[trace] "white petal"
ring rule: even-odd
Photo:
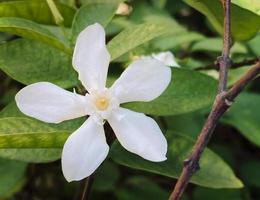
[[[79,35],[77,39],[76,44],[74,51],[73,58],[73,66],[75,70],[79,73],[79,79],[88,91],[104,88],[105,86],[110,56],[105,44],[105,32],[103,27],[100,24],[96,23],[89,26],[84,29]]]
[[[32,84],[22,89],[17,93],[15,97],[16,103],[21,112],[29,116],[45,122],[52,123],[59,123],[63,121],[80,117],[86,115],[89,108],[88,102],[86,97],[67,91],[51,83],[45,82],[37,82],[39,83]]]
[[[152,57],[164,63],[165,65],[173,67],[180,67],[176,61],[174,55],[169,51],[165,51],[167,52],[163,52],[156,54],[152,54]]]
[[[109,151],[109,147],[106,142],[103,126],[95,122],[94,117],[89,117],[86,121],[80,128],[70,135],[65,144],[63,148],[62,157],[61,162],[62,160],[62,167],[63,173],[65,177],[68,182],[80,180],[92,174],[104,160],[107,156]]]
[[[166,66],[161,62],[155,59],[149,58],[145,58],[143,59],[137,60],[130,64],[128,68],[122,73],[118,80],[112,85],[111,90],[117,97],[120,103],[135,101],[150,101],[160,96],[162,92],[166,89],[171,79],[171,72],[170,68]]]
[[[124,108],[120,108],[114,112],[108,120],[118,139],[122,146],[129,151],[138,155],[148,160],[156,162],[162,161],[166,160],[167,146],[167,142],[158,125],[152,118],[148,117],[141,113],[134,112]]]

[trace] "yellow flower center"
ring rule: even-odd
[[[108,108],[109,104],[109,100],[105,97],[100,97],[102,98],[98,98],[95,102],[95,104],[97,108],[98,109],[102,111],[106,110]]]

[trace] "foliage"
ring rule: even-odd
[[[125,1],[133,10],[127,15],[118,15],[116,11],[121,0],[82,0],[78,1],[66,0],[54,1],[63,18],[62,24],[56,24],[54,17],[45,0],[1,0],[0,5],[0,163],[0,198],[22,198],[29,188],[39,192],[32,194],[36,199],[49,199],[72,199],[79,184],[67,184],[63,179],[60,168],[60,162],[52,162],[60,159],[62,147],[68,136],[83,123],[84,118],[68,121],[58,124],[47,124],[26,116],[19,111],[14,101],[14,96],[23,86],[46,80],[71,91],[82,92],[82,87],[71,64],[72,54],[77,36],[86,26],[98,22],[105,27],[107,35],[107,47],[111,55],[111,60],[107,85],[111,85],[127,65],[138,57],[168,50],[174,53],[181,68],[172,68],[172,79],[168,87],[160,97],[150,102],[142,102],[126,103],[121,106],[152,116],[159,124],[162,130],[167,136],[168,147],[167,161],[156,163],[149,162],[124,150],[117,141],[112,142],[109,157],[94,175],[93,191],[90,197],[94,199],[103,199],[108,196],[112,199],[132,200],[137,199],[167,199],[171,191],[174,181],[180,174],[184,158],[188,156],[216,95],[217,83],[216,70],[198,70],[202,67],[213,63],[222,50],[223,13],[220,0],[175,0],[141,0]],[[201,170],[192,178],[188,193],[184,195],[183,200],[200,199],[240,200],[259,199],[260,176],[259,171],[260,121],[260,94],[259,79],[256,79],[237,99],[225,115],[218,126],[212,141],[200,160]],[[260,3],[256,0],[232,0],[231,11],[231,29],[233,42],[231,50],[231,57],[234,63],[258,57],[260,53]],[[229,70],[228,85],[232,86],[251,66]],[[59,183],[65,189],[63,194],[54,193]],[[35,173],[25,173],[31,167],[35,168]],[[44,186],[39,190],[39,181]]]

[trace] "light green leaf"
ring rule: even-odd
[[[233,126],[239,130],[249,141],[258,146],[260,146],[260,112],[259,108],[260,108],[259,104],[260,100],[260,95],[252,93],[241,93],[235,102],[229,110],[224,116],[222,119],[223,121],[224,122]]]
[[[108,48],[111,55],[111,60],[113,60],[117,58],[138,46],[153,39],[162,35],[171,33],[173,32],[171,28],[171,23],[163,23],[165,24],[157,23],[152,23],[149,22],[138,25],[135,25],[128,28],[121,32],[110,41],[107,45]]]
[[[69,135],[81,125],[85,119],[81,118],[64,122],[59,124],[54,124],[44,123],[34,119],[27,117],[20,112],[14,102],[13,102],[1,111],[0,116],[0,157],[8,158],[18,160],[29,162],[47,162],[59,159],[62,146]]]
[[[122,106],[132,109],[136,111],[154,115],[174,115],[181,114],[194,111],[211,105],[213,101],[216,91],[217,86],[216,81],[212,78],[195,71],[190,70],[178,69],[172,69],[172,79],[169,85],[162,95],[156,99],[150,102],[143,102],[129,103]]]
[[[56,25],[49,7],[46,2],[47,1],[12,1],[10,2],[1,2],[0,5],[0,17],[13,17],[22,18],[34,21],[38,23]],[[69,27],[70,25],[71,27],[73,17],[75,13],[75,9],[72,8],[63,4],[56,2],[55,2],[57,7],[64,19],[64,25]]]
[[[112,146],[110,155],[114,161],[120,164],[133,168],[150,172],[173,178],[177,178],[180,174],[183,164],[183,160],[187,158],[191,151],[192,146],[194,141],[188,138],[169,132],[167,160],[163,162],[154,163],[143,159],[123,149],[117,141]],[[241,188],[243,185],[240,180],[236,177],[230,167],[218,156],[214,153],[208,149],[206,149],[202,156],[200,161],[200,165],[201,169],[196,173],[194,175],[191,180],[192,183],[207,187],[214,188]]]
[[[26,163],[24,163],[16,161],[12,161],[4,159],[0,159],[0,178],[1,176],[0,183],[0,198],[2,199],[10,197],[22,187],[25,182],[25,177]]]
[[[51,82],[58,85],[62,87],[70,87],[75,86],[78,82],[76,73],[73,69],[71,63],[71,57],[64,53],[56,49],[39,42],[34,41],[26,39],[17,39],[17,40],[0,45],[0,69],[1,69],[12,78],[26,85],[31,84],[36,82],[45,81]]]
[[[118,5],[119,4],[115,1],[114,3],[93,3],[87,4],[81,7],[77,12],[74,19],[72,29],[72,39],[74,42],[76,38],[81,31],[88,26],[94,23],[98,23],[102,25],[104,28],[109,23],[114,15]]]
[[[16,35],[18,35],[25,38],[31,39],[48,44],[49,45],[59,49],[69,54],[71,53],[71,49],[69,48],[67,44],[66,44],[53,34],[47,29],[44,28],[35,22],[24,19],[18,18],[14,18],[2,17],[4,18],[0,18],[0,31]]]
[[[241,7],[249,10],[259,15],[260,15],[260,1],[258,0],[232,0],[231,2]]]
[[[250,11],[232,3],[231,4],[231,33],[235,40],[247,40],[254,36],[259,30],[260,24],[260,16]],[[212,1],[204,0],[184,0],[187,4],[196,9],[206,16],[207,18],[218,32],[222,35],[223,29],[223,11],[221,3],[221,1],[217,0],[210,0]]]
[[[62,150],[61,148],[32,148],[34,149],[26,148],[18,148],[20,149],[14,148],[10,148],[4,149],[0,148],[0,157],[5,158],[12,160],[22,161],[30,163],[43,163],[55,161],[59,159],[60,159]]]
[[[192,42],[204,39],[204,36],[198,33],[184,30],[184,31],[181,32],[176,34],[172,34],[165,36],[160,37],[153,40],[152,43],[153,47],[162,50],[167,50],[173,48],[179,47],[183,47],[184,45],[188,46]]]
[[[260,50],[259,45],[260,47],[260,33],[258,33],[252,40],[248,41],[248,44],[250,48],[253,52],[255,55],[255,56],[259,56],[260,54]]]

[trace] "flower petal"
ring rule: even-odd
[[[166,160],[167,146],[167,142],[159,127],[155,121],[151,118],[146,116],[142,113],[134,112],[124,108],[120,108],[114,112],[108,120],[117,137],[122,146],[129,151],[138,155],[148,160],[156,162],[162,161]]]
[[[108,68],[109,63],[110,59],[110,54],[106,48],[105,41],[105,32],[103,27],[100,24],[96,23],[89,26],[82,31],[79,35],[77,39],[76,44],[74,51],[73,58],[73,66],[75,70],[79,73],[79,79],[88,91],[100,89],[105,87]]]
[[[40,82],[27,86],[18,92],[15,97],[16,103],[21,112],[29,116],[45,122],[52,123],[59,123],[66,120],[77,118],[82,116],[87,115],[90,106],[88,102],[86,97],[67,91],[51,83],[45,82]]]
[[[107,156],[109,151],[109,146],[107,145],[103,127],[101,124],[96,123],[93,117],[90,116],[86,121],[80,128],[70,135],[65,144],[63,148],[62,157],[61,162],[62,160],[62,167],[63,173],[65,177],[68,182],[80,180],[92,174],[104,160]]]
[[[142,58],[144,59],[137,60],[130,64],[128,68],[122,73],[118,80],[112,85],[111,90],[117,97],[120,103],[135,101],[150,101],[158,97],[167,87],[171,79],[171,72],[170,68],[166,66],[161,62],[155,59],[149,58]]]

